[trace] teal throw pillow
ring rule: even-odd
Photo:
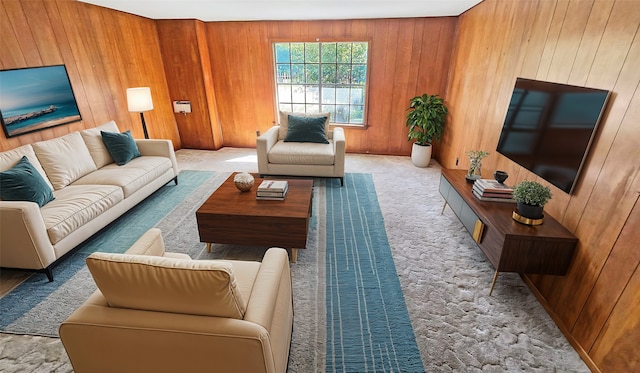
[[[0,173],[0,198],[7,201],[28,201],[35,202],[41,207],[51,201],[55,198],[52,189],[46,182],[41,175],[33,166],[26,156],[23,156],[17,164],[10,169]]]
[[[102,139],[109,153],[116,163],[120,166],[127,164],[128,162],[137,157],[141,156],[138,148],[129,130],[122,133],[107,132],[101,131]]]
[[[286,142],[308,142],[330,144],[325,133],[325,125],[327,118],[326,116],[320,117],[305,117],[290,115],[288,117],[288,127],[287,134],[284,140]]]

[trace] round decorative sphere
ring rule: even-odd
[[[502,184],[508,178],[508,174],[507,172],[498,170],[499,171],[495,171],[494,176],[495,180]]]
[[[234,176],[234,183],[237,189],[241,191],[242,192],[246,192],[250,191],[254,183],[254,178],[251,174],[244,172],[240,173],[239,173]]]

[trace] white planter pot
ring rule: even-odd
[[[415,166],[423,168],[428,166],[430,162],[432,151],[431,145],[418,145],[417,143],[413,143],[411,156],[412,162]]]

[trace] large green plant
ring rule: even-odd
[[[448,110],[442,98],[437,95],[432,95],[424,94],[411,99],[406,120],[406,126],[409,127],[408,140],[415,140],[418,145],[430,145],[433,139],[439,142],[445,127],[445,121]]]
[[[516,202],[524,203],[529,205],[544,206],[552,196],[550,189],[537,182],[524,180],[514,187],[513,192],[513,197]]]

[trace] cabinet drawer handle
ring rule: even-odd
[[[478,219],[475,223],[474,227],[473,234],[472,236],[476,243],[480,243],[482,239],[482,237],[485,227],[485,225],[482,221]]]

